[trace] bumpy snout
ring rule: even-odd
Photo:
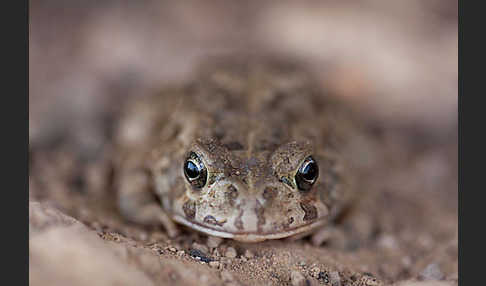
[[[181,206],[185,219],[194,223],[201,227],[232,234],[255,234],[262,236],[287,232],[300,232],[299,229],[313,224],[328,214],[328,208],[318,200],[315,193],[305,194],[291,188],[277,180],[264,179],[256,177],[244,182],[238,178],[224,179],[216,182],[209,188],[203,191],[193,198],[188,196]]]

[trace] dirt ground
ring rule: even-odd
[[[252,1],[239,4],[217,1],[208,6],[206,2],[116,1],[47,1],[31,2],[29,89],[29,277],[31,285],[422,285],[458,285],[457,93],[457,1],[350,1],[345,3],[304,1],[298,3],[283,1],[277,3]],[[363,194],[357,204],[337,221],[322,238],[324,244],[314,247],[310,238],[277,240],[253,244],[210,238],[187,229],[174,239],[169,239],[163,229],[143,227],[125,222],[115,208],[111,165],[111,136],[121,105],[130,97],[142,96],[168,82],[186,80],[197,62],[209,55],[236,54],[244,50],[295,58],[307,64],[327,88],[334,89],[368,117],[383,145],[384,161],[362,182]]]

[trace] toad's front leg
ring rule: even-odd
[[[174,237],[178,234],[178,230],[175,224],[157,201],[151,189],[151,180],[149,173],[142,168],[124,170],[118,178],[117,182],[118,194],[118,206],[120,211],[125,218],[135,223],[146,225],[163,225],[167,232],[169,237]]]

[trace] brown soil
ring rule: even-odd
[[[408,1],[407,7],[371,2],[361,6],[330,4],[297,4],[266,5],[254,3],[241,7],[220,3],[210,8],[200,4],[121,3],[98,6],[66,7],[63,1],[32,2],[31,15],[29,139],[30,143],[29,206],[29,277],[31,285],[422,285],[457,285],[458,274],[457,145],[457,49],[457,30],[454,3],[436,1],[426,7],[418,2]],[[324,83],[342,94],[365,112],[376,129],[386,160],[362,183],[363,195],[355,206],[340,218],[327,234],[322,245],[314,246],[309,238],[276,240],[253,244],[210,238],[187,229],[174,239],[169,239],[163,229],[142,227],[125,222],[115,208],[111,165],[111,130],[121,103],[128,97],[143,96],[151,88],[167,81],[185,79],[200,55],[245,49],[249,46],[265,51],[271,50],[284,55],[295,54],[321,76]],[[364,45],[334,42],[335,49],[323,49],[320,41],[297,45],[304,30],[310,36],[324,34],[335,40],[350,37]],[[329,19],[341,37],[324,30],[330,23],[306,22],[306,15],[315,19]],[[363,25],[355,25],[356,33],[346,34],[348,21],[358,16]],[[394,64],[390,70],[380,70],[386,53]],[[368,61],[349,60],[353,55],[364,56]],[[290,22],[282,23],[276,15],[285,15]],[[283,35],[279,33],[281,27],[294,29]],[[320,69],[321,63],[328,63],[332,68]],[[378,43],[371,45],[367,39],[371,37]],[[390,35],[402,35],[393,40]]]

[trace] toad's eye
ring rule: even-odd
[[[196,188],[202,188],[206,184],[207,178],[207,171],[206,167],[200,157],[195,153],[191,152],[185,161],[183,167],[185,176],[189,183]]]
[[[316,161],[310,156],[305,159],[305,160],[300,167],[295,176],[296,183],[298,188],[302,191],[306,191],[310,190],[310,189],[317,179],[319,174],[319,169]]]

